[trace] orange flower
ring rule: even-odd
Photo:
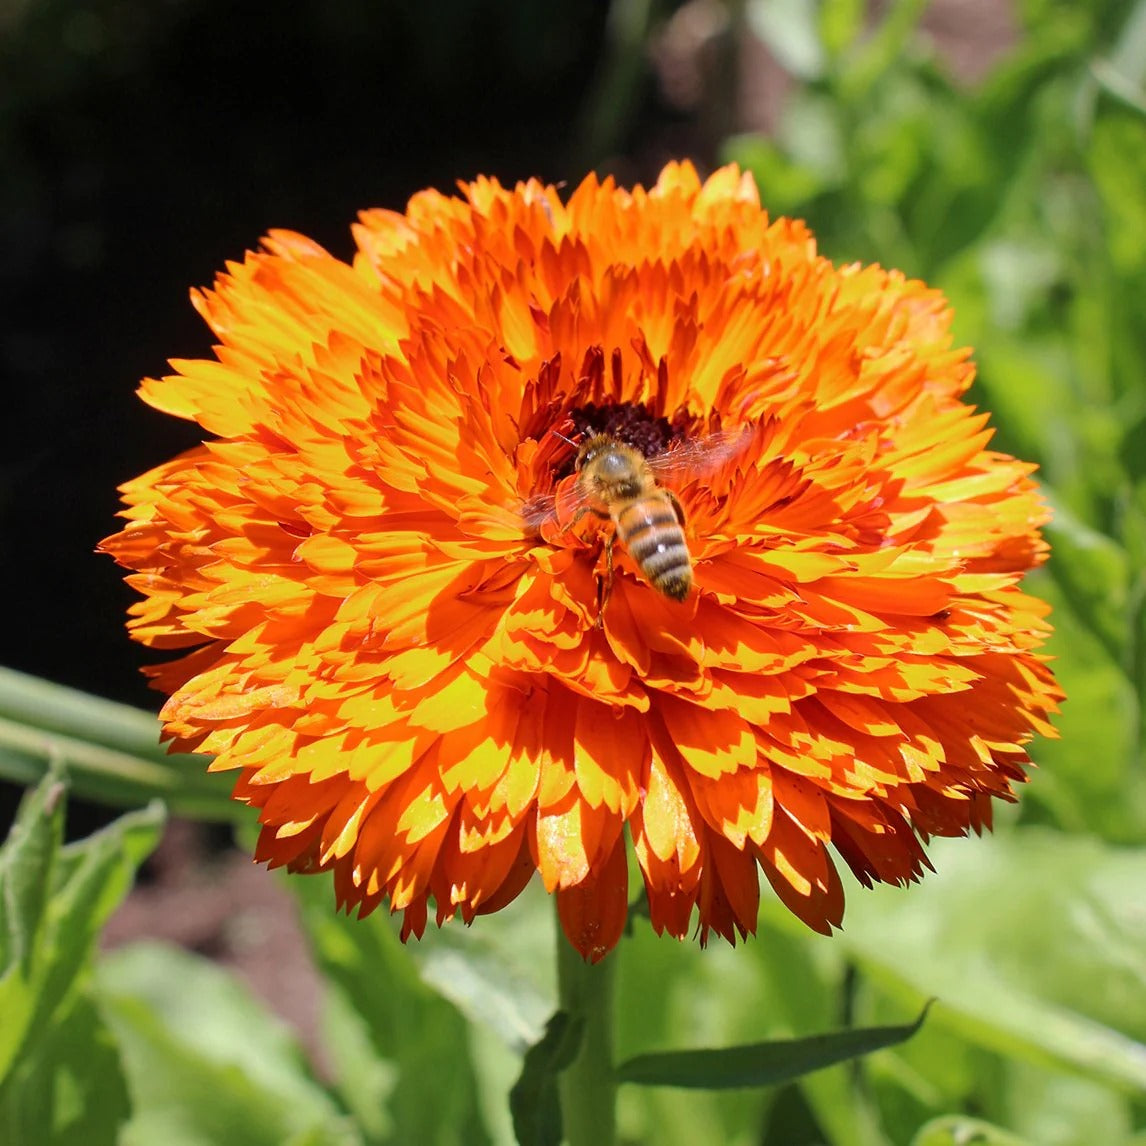
[[[811,927],[828,933],[843,917],[843,891],[829,843],[863,883],[912,881],[928,862],[919,839],[989,826],[992,796],[1012,800],[1033,731],[1046,735],[1059,693],[1038,649],[1048,630],[1045,606],[1018,590],[1022,574],[1046,556],[1037,528],[1047,518],[1026,464],[988,448],[987,418],[960,400],[974,376],[966,351],[951,349],[946,304],[938,292],[877,267],[832,267],[800,221],[767,218],[750,179],[727,167],[702,184],[689,164],[670,164],[650,191],[587,179],[566,202],[536,180],[509,190],[486,178],[462,187],[462,199],[421,192],[404,212],[363,213],[350,266],[299,235],[277,232],[192,301],[219,338],[216,361],[174,361],[174,376],[142,384],[149,405],[200,424],[212,439],[124,486],[127,527],[103,543],[144,595],[129,626],[142,643],[190,652],[152,673],[169,697],[161,717],[177,747],[215,755],[213,770],[238,769],[235,797],[260,808],[259,859],[298,871],[332,869],[339,903],[368,913],[384,899],[404,914],[403,935],[422,935],[432,898],[439,923],[459,911],[465,922],[510,903],[536,869],[557,899],[566,935],[587,958],[599,959],[621,936],[627,901],[626,825],[643,878],[654,928],[684,937],[696,908],[701,939],[754,931],[761,869],[783,902]],[[654,589],[598,504],[576,512],[576,448],[596,432],[695,463],[718,430],[710,462],[661,476],[682,508],[695,585],[682,603]]]

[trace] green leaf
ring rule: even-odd
[[[1073,1127],[1082,1130],[1087,1141],[1099,1143],[1125,1143],[1135,1120],[1132,1097],[1093,1080],[1059,1070],[1050,1071],[1030,1063],[1012,1060],[1007,1065],[1006,1125],[1033,1144],[1061,1140],[1064,1127]]]
[[[137,866],[155,845],[164,814],[159,804],[127,815],[86,839],[60,848],[65,787],[54,771],[25,799],[10,839],[0,851],[0,909],[3,913],[5,962],[0,985],[0,1120],[16,1141],[56,1145],[118,1142],[118,1130],[128,1111],[118,1054],[109,1035],[84,992],[96,939],[102,926],[126,894]]]
[[[818,78],[824,72],[826,61],[816,22],[816,6],[797,0],[749,0],[744,11],[748,27],[762,43],[766,44],[783,68],[791,74],[805,80]]]
[[[0,1080],[8,1075],[24,1042],[40,1001],[37,981],[42,977],[38,959],[43,945],[42,932],[55,862],[63,830],[65,786],[55,771],[24,797],[8,838],[0,850],[0,1013],[5,1017],[0,1026]]]
[[[233,976],[211,962],[179,949],[143,942],[106,955],[97,968],[97,1002],[121,1049],[134,1111],[122,1138],[126,1146],[149,1146],[160,1141],[166,1146],[275,1146],[306,1143],[324,1146],[358,1146],[362,1141],[350,1121],[314,1079],[297,1044],[280,1021],[270,1015]]]
[[[1111,255],[1117,268],[1130,274],[1140,274],[1146,254],[1146,240],[1140,230],[1146,223],[1146,192],[1141,181],[1146,180],[1146,158],[1140,153],[1146,145],[1146,121],[1140,116],[1125,112],[1101,118],[1096,125],[1090,156],[1091,171],[1109,221],[1108,228]]]
[[[49,1030],[57,1009],[62,1012],[91,956],[99,931],[126,894],[137,866],[155,846],[164,813],[159,804],[124,816],[83,841],[60,848],[65,789],[59,778],[52,774],[25,801],[10,838],[0,855],[0,901],[3,905],[6,960],[0,980],[0,1007],[6,1019],[0,1026],[0,1078],[6,1074],[16,1056],[34,1054],[35,1041]]]
[[[229,799],[230,781],[207,773],[208,757],[184,754],[168,754],[159,741],[159,722],[152,714],[0,667],[0,775],[19,783],[35,783],[54,764],[67,766],[71,791],[83,798],[116,806],[139,804],[161,797],[178,814],[202,818],[236,819],[245,811]]]
[[[938,999],[928,1030],[944,1029],[1008,1058],[1089,1078],[1125,1092],[1146,1091],[1146,918],[1138,908],[1146,876],[1146,849],[1110,848],[1098,841],[1042,829],[1027,829],[977,840],[934,840],[928,849],[938,873],[908,889],[877,888],[851,897],[846,929],[832,940],[850,950],[873,980],[900,1000],[927,995]],[[768,902],[763,909],[780,923],[781,911]]]
[[[90,963],[101,929],[129,892],[136,868],[156,846],[166,813],[158,802],[144,809],[126,814],[84,840],[65,846],[59,852],[58,873],[50,906],[49,919],[36,976],[38,994],[33,1026],[45,1029],[55,1009],[63,1005]]]
[[[66,787],[58,770],[54,770],[32,791],[25,794],[7,840],[0,849],[0,969],[6,974],[18,963],[27,973],[47,902],[53,866],[62,837]]]
[[[1119,458],[1127,473],[1137,480],[1146,479],[1146,417],[1142,417],[1127,429],[1119,451]]]
[[[311,943],[314,957],[327,982],[329,991],[342,995],[341,1013],[353,1012],[361,1018],[361,1027],[353,1046],[360,1057],[366,1045],[373,1059],[370,1076],[387,1081],[386,1125],[393,1128],[392,1142],[415,1142],[422,1146],[486,1146],[491,1141],[480,1105],[466,1022],[456,1008],[423,982],[411,954],[402,945],[382,911],[360,921],[335,913],[328,879],[305,880],[296,877],[287,881],[302,905],[302,921]],[[330,1049],[341,1080],[345,1051],[335,1044]],[[343,1101],[353,1109],[354,1097],[342,1089]]]
[[[920,1028],[926,1015],[926,1007],[915,1022],[905,1025],[839,1031],[805,1038],[756,1043],[727,1048],[669,1052],[636,1056],[619,1065],[615,1072],[618,1081],[650,1086],[671,1086],[692,1089],[727,1089],[771,1085],[906,1041]]]
[[[573,1062],[580,1048],[583,1022],[560,1010],[551,1017],[543,1038],[526,1052],[520,1077],[512,1089],[509,1100],[516,1140],[520,1146],[559,1146],[562,1139],[562,1122],[558,1081],[559,1073]]]
[[[507,948],[505,941],[519,934],[522,929],[513,927],[514,920],[483,919],[481,929],[463,931],[448,927],[427,937],[409,952],[423,982],[452,1003],[469,1021],[482,1024],[495,1033],[507,1047],[519,1055],[535,1041],[553,1007],[552,995],[537,981],[536,967],[530,969],[524,956],[536,946],[523,935],[518,946]],[[547,954],[548,943],[542,945],[542,955]]]
[[[1030,591],[1051,604],[1054,633],[1045,649],[1054,660],[1055,673],[1068,698],[1054,722],[1061,739],[1038,741],[1033,756],[1040,767],[1023,793],[1024,818],[1046,821],[1048,811],[1054,825],[1067,831],[1096,833],[1113,842],[1129,844],[1146,843],[1146,774],[1135,759],[1136,699],[1125,670],[1072,608],[1045,569],[1029,582]]]
[[[823,0],[819,7],[817,18],[819,37],[825,49],[833,58],[838,56],[854,43],[864,30],[866,7],[862,0]]]
[[[1118,664],[1124,661],[1127,632],[1130,568],[1125,550],[1107,535],[1090,528],[1061,506],[1056,506],[1054,520],[1045,529],[1055,557],[1048,568],[1074,611],[1100,639]]]
[[[872,87],[884,76],[894,70],[896,64],[908,56],[909,43],[927,6],[927,0],[894,0],[886,9],[884,17],[874,31],[859,43],[837,78],[836,98],[844,105],[858,102],[868,96]]]
[[[930,1121],[922,1127],[911,1141],[910,1146],[1031,1146],[1027,1140],[979,1119],[956,1115],[947,1115]]]
[[[732,1045],[774,1034],[781,1036],[821,1029],[833,1021],[832,997],[838,982],[792,942],[771,947],[751,942],[736,950],[719,943],[704,949],[693,943],[675,944],[657,936],[646,919],[634,926],[632,937],[621,944],[614,997],[617,1016],[614,1062],[680,1045]],[[619,1091],[618,1103],[634,1138],[664,1146],[691,1146],[699,1141],[736,1142],[766,1123],[767,1111],[776,1099],[773,1091],[703,1092],[626,1086]]]
[[[784,153],[767,137],[751,134],[727,138],[722,149],[722,162],[735,163],[752,174],[760,193],[763,205],[772,216],[798,211],[802,205],[822,192],[832,181],[830,175]]]
[[[118,1051],[110,1033],[89,999],[80,997],[61,1022],[54,1024],[31,1054],[21,1056],[0,1103],[0,1123],[6,1130],[5,1142],[34,1144],[38,1146],[117,1146],[121,1127],[129,1119],[130,1105]]]

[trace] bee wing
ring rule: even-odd
[[[527,532],[536,533],[540,531],[542,525],[556,519],[556,497],[554,492],[532,496],[522,502],[519,508],[520,517]]]
[[[649,459],[648,464],[658,482],[669,485],[680,484],[688,479],[704,477],[719,470],[747,447],[753,438],[753,428],[747,425],[733,429],[722,430],[698,439],[686,440]]]
[[[578,511],[589,504],[589,499],[575,480],[566,479],[554,490],[528,498],[520,506],[519,513],[526,531],[533,534],[540,534],[544,526],[555,526],[565,528]]]

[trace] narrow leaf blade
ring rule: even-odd
[[[803,1038],[750,1044],[726,1048],[670,1052],[636,1056],[617,1066],[617,1081],[646,1086],[667,1086],[690,1089],[728,1089],[774,1085],[826,1067],[906,1041],[920,1028],[928,1012],[926,1007],[912,1024],[840,1031]]]

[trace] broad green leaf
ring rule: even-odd
[[[155,845],[164,815],[159,805],[123,816],[87,839],[60,848],[65,786],[53,773],[26,799],[8,843],[0,851],[0,902],[3,906],[8,956],[20,949],[23,958],[7,962],[0,984],[0,1127],[7,1127],[14,1141],[46,1145],[114,1143],[128,1111],[118,1053],[84,991],[98,932],[126,894],[135,870]]]
[[[156,847],[166,815],[162,805],[156,802],[146,808],[127,813],[90,836],[60,849],[57,885],[50,907],[52,945],[44,950],[45,964],[36,1022],[43,1023],[59,1000],[63,999],[84,968],[89,964],[102,928],[130,890],[137,868]]]
[[[615,1071],[618,1081],[650,1086],[671,1086],[692,1089],[727,1089],[773,1085],[905,1041],[918,1030],[926,1014],[926,1009],[914,1023],[899,1026],[838,1031],[799,1039],[781,1040],[725,1048],[689,1050],[639,1056],[621,1063]]]
[[[7,1073],[17,1053],[25,1057],[35,1053],[35,1040],[48,1032],[58,1011],[65,1007],[91,957],[99,930],[127,893],[136,868],[155,846],[164,816],[159,804],[125,815],[86,839],[60,848],[65,787],[56,776],[47,777],[26,801],[8,842],[0,854],[0,902],[4,903],[5,944],[10,955],[21,954],[20,960],[8,959],[0,983],[0,1003],[5,1020],[0,1026],[0,1078]]]
[[[30,1054],[22,1055],[10,1079],[0,1091],[0,1122],[6,1143],[27,1143],[36,1146],[118,1146],[120,1130],[129,1118],[130,1105],[118,1051],[110,1033],[88,998],[79,998],[62,1021],[54,1024]]]
[[[813,1030],[832,1020],[829,1011],[820,1023],[815,1007],[828,1004],[831,989],[821,990],[816,965],[798,966],[777,954],[778,964],[764,961],[765,951],[753,942],[735,950],[717,942],[702,950],[694,943],[674,943],[656,935],[646,920],[639,921],[617,951],[620,957],[615,993],[617,1024],[614,1060],[619,1061],[671,1047],[691,1044],[724,1045],[751,1041],[776,1032],[782,1037],[792,1033],[792,1017],[781,1001],[786,989],[778,979],[791,969],[797,986],[786,991],[801,1016],[812,1008],[814,1016],[806,1029]],[[754,1142],[776,1096],[772,1091],[691,1092],[666,1088],[622,1087],[617,1098],[623,1123],[632,1138],[665,1146],[688,1146],[704,1140],[737,1144]]]
[[[184,950],[142,942],[106,955],[97,968],[97,1003],[121,1050],[134,1112],[122,1138],[125,1146],[147,1146],[160,1141],[166,1146],[302,1146],[355,1146],[362,1141],[352,1124],[313,1077],[294,1038],[227,971]]]
[[[1146,417],[1142,417],[1129,427],[1123,439],[1120,450],[1120,460],[1129,475],[1138,481],[1146,477]]]
[[[820,1031],[838,1022],[840,1000],[849,990],[843,949],[819,943],[810,946],[804,936],[794,937],[777,931],[763,930],[746,951],[766,974],[767,991],[757,1016],[770,1022],[770,1032],[798,1033]],[[888,1146],[888,1139],[882,1134],[868,1088],[861,1084],[852,1063],[804,1074],[797,1083],[800,1094],[833,1146]],[[926,1023],[915,1039],[927,1031]]]
[[[1127,83],[1141,90],[1146,82],[1146,1],[1136,0],[1130,8],[1127,17],[1109,57],[1112,67],[1122,75]]]
[[[872,34],[862,39],[836,78],[836,97],[843,105],[856,103],[865,99],[879,79],[893,70],[893,65],[908,56],[908,45],[927,6],[927,0],[895,0],[886,8],[883,18]]]
[[[333,1066],[334,1086],[366,1143],[380,1143],[393,1141],[395,1129],[388,1109],[391,1095],[398,1078],[397,1066],[376,1053],[367,1024],[350,999],[341,991],[324,990],[321,1011],[322,1045]]]
[[[496,1141],[509,1141],[513,1133],[505,1097],[520,1073],[521,1055],[540,1038],[555,1005],[553,902],[536,883],[527,888],[510,909],[483,918],[472,929],[449,924],[441,929],[429,928],[423,939],[402,948],[402,956],[424,985],[453,1005],[469,1023],[467,1057],[472,1067],[482,1121]],[[385,1078],[385,1094],[389,1095],[400,1072],[394,1059],[370,1054],[368,1068],[361,1053],[345,1068],[356,1073],[365,1071],[376,1087]],[[314,909],[326,915],[333,911],[328,888],[318,881],[301,888],[295,880],[287,880],[298,895],[315,892]],[[356,1005],[341,992],[331,992],[334,1014]],[[342,1090],[346,1103],[359,1111],[357,1090],[347,1087]],[[369,1041],[374,1037],[358,1019],[358,1038]],[[388,1108],[380,1112],[393,1134]],[[339,1070],[340,1084],[346,1071]]]
[[[380,910],[363,921],[335,913],[328,881],[296,879],[289,881],[302,906],[302,921],[311,943],[315,960],[327,980],[328,990],[342,995],[341,1010],[358,1013],[373,1059],[372,1076],[390,1081],[385,1114],[391,1133],[381,1141],[398,1143],[415,1142],[429,1146],[487,1146],[490,1140],[480,1109],[466,1023],[455,1007],[422,981],[410,951],[400,943],[390,920]],[[344,1056],[340,1047],[329,1048],[337,1066]],[[355,1041],[355,1053],[362,1054],[362,1038]]]
[[[929,848],[936,870],[921,885],[905,890],[882,888],[851,896],[846,929],[833,940],[850,950],[876,982],[901,997],[936,996],[932,1027],[947,1029],[997,1053],[1048,1068],[1071,1071],[1122,1090],[1146,1091],[1146,917],[1137,909],[1146,879],[1146,849],[1110,849],[1097,841],[1039,829],[1028,829],[979,840],[933,841]]]
[[[520,1146],[560,1146],[562,1139],[562,1123],[558,1079],[559,1073],[576,1058],[581,1042],[583,1022],[559,1010],[552,1016],[540,1041],[526,1051],[520,1076],[510,1094],[510,1106],[516,1140]]]
[[[810,949],[802,936],[769,931],[734,949],[717,942],[702,950],[693,943],[676,944],[657,937],[643,921],[619,949],[621,960],[616,994],[618,1011],[617,1060],[658,1052],[673,1045],[729,1045],[818,1032],[839,1022],[839,994],[844,983],[843,949],[826,943]],[[754,1144],[782,1094],[777,1089],[710,1092],[635,1086],[621,1088],[619,1099],[623,1125],[634,1140],[656,1141],[659,1146],[688,1146],[699,1141]],[[862,1089],[854,1085],[854,1073],[841,1066],[804,1076],[797,1085],[822,1134],[829,1134],[833,1146],[888,1146],[873,1128]],[[788,1123],[792,1135],[805,1133]]]
[[[555,1005],[552,901],[535,884],[519,897],[511,910],[484,917],[472,928],[449,926],[431,932],[407,950],[423,982],[452,1003],[470,1021],[485,1026],[518,1056],[538,1040]]]
[[[794,181],[803,172],[813,176],[823,190],[841,185],[847,174],[847,125],[841,121],[839,109],[832,101],[816,91],[800,91],[793,95],[780,131],[785,153],[793,165],[788,177]],[[770,185],[765,181],[761,185],[762,201],[775,212]],[[799,188],[799,182],[792,182],[788,189],[789,196]],[[782,170],[773,164],[772,175],[780,174]],[[766,179],[770,173],[765,169],[757,175]],[[759,156],[766,157],[768,151],[762,150]],[[782,182],[777,190],[784,191]]]
[[[988,341],[972,332],[967,336],[975,342],[979,371],[976,387],[980,404],[992,413],[992,424],[1000,428],[1000,446],[1044,467],[1040,479],[1060,489],[1059,476],[1077,475],[1082,462],[1083,446],[1063,416],[1076,405],[1070,382],[1072,368],[1067,351],[1056,339],[1003,335],[995,327]],[[1092,505],[1089,497],[1083,504]]]

